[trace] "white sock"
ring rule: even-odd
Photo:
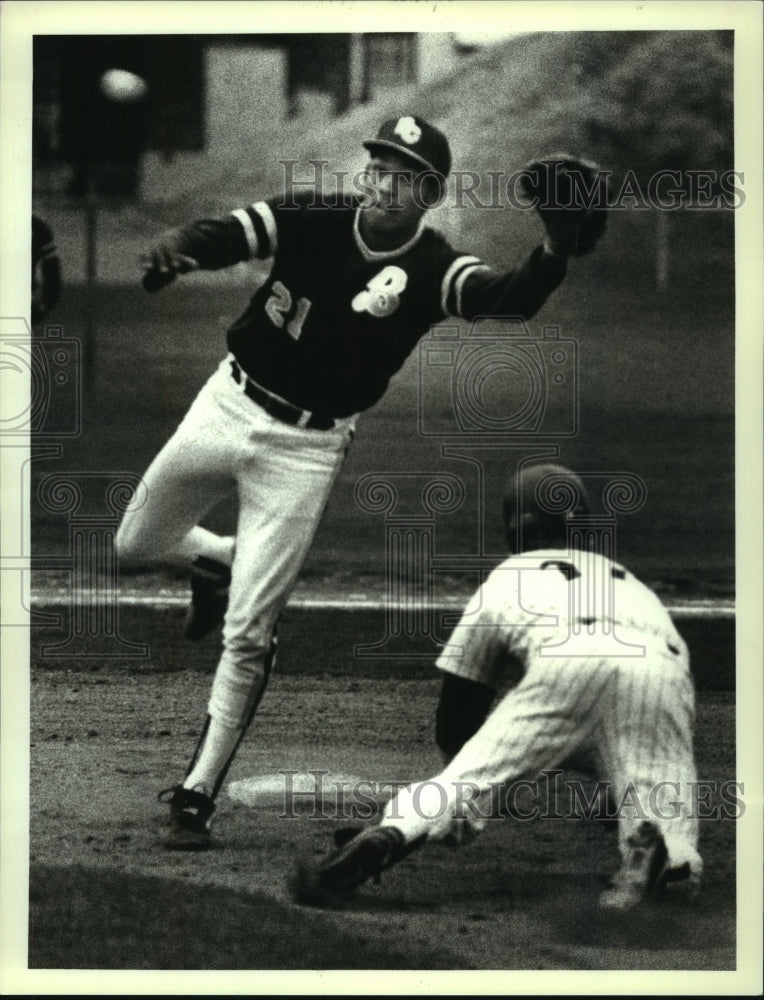
[[[192,770],[182,784],[185,788],[199,790],[211,796],[219,776],[229,759],[241,734],[241,728],[228,726],[212,717],[209,724],[202,748]]]

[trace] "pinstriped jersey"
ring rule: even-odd
[[[555,656],[565,661],[576,658],[611,658],[615,664],[622,657],[648,656],[656,647],[687,668],[687,649],[668,612],[655,593],[622,566],[596,553],[548,549],[512,556],[495,569],[472,597],[436,664],[440,669],[496,687],[514,686],[534,663],[544,661],[553,665]]]
[[[468,318],[492,313],[528,318],[565,276],[565,263],[538,248],[522,268],[499,276],[477,257],[454,250],[441,234],[423,224],[403,246],[382,253],[367,247],[360,233],[358,201],[340,198],[333,206],[316,203],[314,196],[306,192],[289,199],[272,198],[233,212],[226,221],[200,222],[182,231],[181,249],[198,260],[202,268],[217,268],[252,258],[272,259],[270,274],[227,333],[228,346],[242,367],[256,382],[302,409],[334,417],[348,416],[366,410],[381,398],[392,376],[431,327],[448,316]]]

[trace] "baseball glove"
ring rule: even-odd
[[[545,227],[549,249],[558,254],[580,257],[592,250],[605,231],[607,218],[607,175],[597,164],[563,153],[530,162],[521,176],[522,193],[533,203]]]

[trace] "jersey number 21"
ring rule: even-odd
[[[272,323],[279,328],[283,328],[286,321],[286,330],[295,340],[299,339],[304,323],[312,304],[308,299],[300,297],[297,301],[293,316],[287,322],[286,318],[292,310],[293,306],[292,296],[288,289],[278,280],[273,283],[272,293],[265,305],[265,310]]]

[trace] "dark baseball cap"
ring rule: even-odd
[[[374,139],[364,141],[363,145],[373,154],[378,150],[390,150],[446,177],[451,170],[451,155],[448,141],[442,132],[417,115],[402,115],[388,120],[383,123]]]

